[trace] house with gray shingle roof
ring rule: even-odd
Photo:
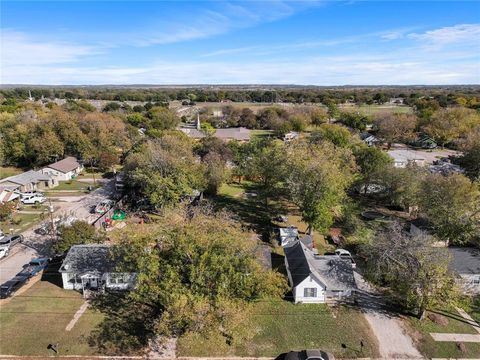
[[[26,172],[5,178],[5,179],[0,180],[0,185],[7,188],[12,189],[15,191],[23,192],[41,190],[53,187],[57,185],[57,183],[54,178],[53,178],[47,174],[44,174],[38,171],[31,170]]]
[[[47,166],[42,169],[41,172],[50,176],[54,178],[58,181],[66,181],[70,180],[78,175],[83,169],[83,165],[79,163],[75,157],[67,157],[63,159]]]
[[[449,270],[455,274],[457,278],[457,284],[468,294],[480,294],[480,249],[472,247],[448,247],[451,257],[451,261],[449,265]]]
[[[115,268],[116,264],[111,255],[109,246],[101,244],[88,244],[84,245],[75,245],[70,248],[59,270],[62,275],[63,289],[86,291],[84,290],[128,290],[133,288],[136,280],[136,273],[117,272]]]
[[[343,259],[336,255],[318,255],[313,251],[309,249],[301,241],[297,241],[288,246],[284,247],[285,257],[285,261],[289,282],[292,288],[294,303],[320,303],[333,302],[351,297],[353,292],[356,288],[352,265],[351,261]]]

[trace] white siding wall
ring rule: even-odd
[[[325,303],[325,287],[321,284],[314,278],[310,276],[307,278],[293,289],[293,292],[295,303]],[[304,292],[306,288],[316,288],[317,292],[316,297],[304,297]]]
[[[82,290],[82,286],[81,282],[80,277],[77,276],[77,282],[68,281],[73,274],[69,273],[62,273],[63,288],[69,290]]]
[[[66,181],[71,180],[72,177],[80,172],[80,168],[79,171],[71,171],[67,173],[63,173],[54,169],[47,167],[41,170],[42,174],[47,174],[54,177],[58,181]]]

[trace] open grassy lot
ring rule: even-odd
[[[300,235],[305,234],[308,226],[303,222],[296,206],[281,199],[269,199],[267,208],[260,186],[252,182],[245,181],[240,184],[233,183],[229,184],[223,184],[219,191],[218,195],[212,199],[217,206],[232,212],[236,216],[240,218],[241,222],[245,224],[258,233],[262,235],[265,241],[272,236],[272,231],[273,227],[279,225],[283,226],[290,225],[296,226],[299,230]],[[314,242],[320,253],[332,251],[335,247],[327,242],[323,235],[315,231],[312,234]],[[276,224],[271,222],[272,218],[280,214],[289,216],[287,224]],[[245,192],[258,194],[256,196],[244,196]]]
[[[22,232],[28,229],[38,223],[44,218],[41,213],[33,212],[35,210],[31,210],[33,211],[26,213],[16,213],[11,221],[0,221],[0,229],[6,233],[13,229],[12,232],[17,233]]]
[[[78,292],[64,290],[51,282],[39,281],[25,292],[13,298],[7,303],[2,305],[0,315],[0,355],[54,355],[53,351],[46,349],[49,344],[59,344],[60,355],[90,355],[95,353],[96,349],[89,346],[88,341],[89,334],[102,319],[102,315],[87,309],[70,332],[64,329],[72,319],[75,313],[85,301]]]
[[[340,105],[339,108],[342,111],[346,111],[359,112],[366,115],[371,116],[380,113],[390,112],[395,113],[413,113],[413,109],[411,107],[403,105],[345,105]]]
[[[226,355],[249,356],[271,356],[275,357],[292,349],[319,348],[332,352],[336,357],[359,357],[378,356],[377,344],[362,314],[354,310],[345,308],[331,309],[323,304],[296,305],[285,301],[262,302],[254,303],[248,314],[248,319],[239,331],[239,339],[233,339],[232,345],[228,345],[225,338],[218,334],[211,334],[207,339],[196,334],[188,334],[180,339],[178,345],[179,356],[222,356]],[[361,339],[365,345],[362,353],[360,345]],[[341,347],[343,343],[347,348]]]
[[[435,342],[429,333],[454,333],[477,334],[474,328],[470,325],[455,311],[447,310],[449,311],[439,311],[438,314],[442,314],[444,318],[448,320],[448,324],[441,325],[430,320],[428,317],[421,321],[414,318],[409,318],[407,323],[410,328],[410,332],[416,341],[418,348],[422,354],[429,358],[480,358],[480,343],[463,343],[464,351],[461,350],[456,342]],[[480,314],[477,312],[470,314],[478,318]]]
[[[98,187],[98,184],[95,185],[84,182],[81,182],[77,180],[71,180],[67,181],[63,181],[59,182],[59,185],[52,190],[56,192],[61,191],[71,190],[72,191],[86,191],[88,188],[88,186],[92,186],[92,188]]]
[[[0,167],[0,179],[4,179],[4,178],[19,174],[19,173],[23,172],[23,170],[19,168],[13,167]]]

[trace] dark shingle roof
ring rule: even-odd
[[[452,259],[449,266],[450,270],[455,272],[458,274],[480,274],[480,249],[472,247],[467,247],[463,248],[459,247],[449,247],[450,254],[452,255]]]
[[[298,241],[293,244],[284,248],[285,255],[288,263],[288,268],[290,272],[292,279],[293,284],[291,285],[294,287],[301,283],[305,279],[309,276],[311,272],[308,262],[306,258],[305,253],[302,248],[302,244]]]
[[[110,257],[109,250],[109,246],[98,244],[88,244],[86,245],[75,245],[71,247],[59,270],[61,272],[71,272],[79,274],[90,272],[96,272],[100,273],[111,272],[114,268],[114,264]]]
[[[311,275],[326,286],[327,290],[347,290],[356,288],[351,261],[342,259],[336,255],[326,255],[322,256],[316,255],[310,250],[299,240],[289,246],[284,247],[285,254],[294,287],[301,283],[304,279]]]
[[[81,166],[75,157],[66,157],[64,159],[49,165],[48,166],[48,167],[53,169],[64,173],[67,173],[76,169]]]

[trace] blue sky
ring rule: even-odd
[[[255,83],[333,85],[362,84],[480,84],[480,2],[442,1],[437,2],[377,1],[233,1],[227,2],[141,1],[61,1],[1,1],[1,79],[1,83],[35,84],[204,84]]]

